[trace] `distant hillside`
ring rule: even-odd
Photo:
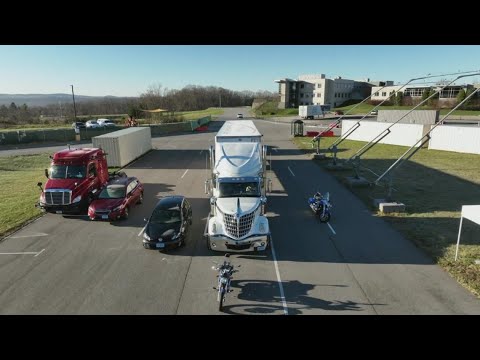
[[[0,106],[3,105],[9,106],[13,101],[17,106],[25,104],[30,107],[41,106],[45,106],[50,104],[67,103],[73,103],[72,94],[66,94],[61,93],[57,94],[0,94]],[[95,96],[75,95],[75,102],[78,103],[89,101],[94,101],[110,99],[116,100],[127,99],[135,99],[130,97],[103,96]]]

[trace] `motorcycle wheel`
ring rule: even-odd
[[[325,223],[329,221],[330,219],[330,213],[326,212],[328,213],[325,213],[322,217],[322,214],[319,214],[319,218],[321,222]]]
[[[219,307],[219,311],[222,311],[223,309],[223,305],[225,294],[225,286],[223,283],[221,286],[220,292]]]

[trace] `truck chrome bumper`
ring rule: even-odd
[[[207,236],[211,250],[215,251],[230,252],[248,252],[265,251],[267,248],[269,239],[268,235],[253,235],[247,238],[240,240],[236,240],[223,235],[217,235],[215,236]]]

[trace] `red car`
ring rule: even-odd
[[[88,209],[88,215],[91,220],[99,219],[112,221],[122,218],[126,220],[132,207],[143,202],[143,194],[144,190],[143,186],[136,177],[118,177],[109,181],[105,187],[101,191],[95,200],[90,205]]]

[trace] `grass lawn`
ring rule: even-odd
[[[196,111],[185,112],[181,112],[175,113],[183,116],[185,120],[193,120],[211,115],[220,115],[224,113],[224,109],[214,108],[208,108],[208,109]]]
[[[406,213],[384,214],[373,208],[372,199],[385,197],[385,188],[380,186],[372,188],[353,188],[352,191],[369,206],[376,215],[380,216],[406,237],[428,253],[436,262],[467,288],[480,297],[480,265],[475,264],[475,260],[480,259],[480,226],[464,219],[458,262],[454,262],[455,247],[457,239],[460,215],[462,205],[473,205],[480,204],[480,155],[421,149],[408,161],[395,171],[393,185],[396,190],[393,194],[394,199],[406,205]],[[382,173],[409,148],[408,147],[378,144],[362,156],[361,164],[378,174]],[[338,159],[346,159],[355,153],[365,142],[346,140],[339,145]],[[295,138],[294,142],[301,148],[312,153],[311,138]],[[342,183],[345,176],[351,176],[353,172],[349,171],[329,171]],[[320,146],[323,150],[333,143],[338,138],[322,138]],[[372,182],[377,178],[368,170],[361,170],[361,175]],[[323,167],[331,161],[316,161],[318,165]]]
[[[36,184],[39,182],[45,183],[46,179],[44,173],[44,169],[48,167],[50,163],[49,154],[43,154],[39,155],[29,155],[5,157],[0,157],[0,182],[3,186],[3,190],[0,194],[0,237],[17,228],[27,221],[39,216],[43,213],[33,205],[38,201],[40,195],[40,191]]]

